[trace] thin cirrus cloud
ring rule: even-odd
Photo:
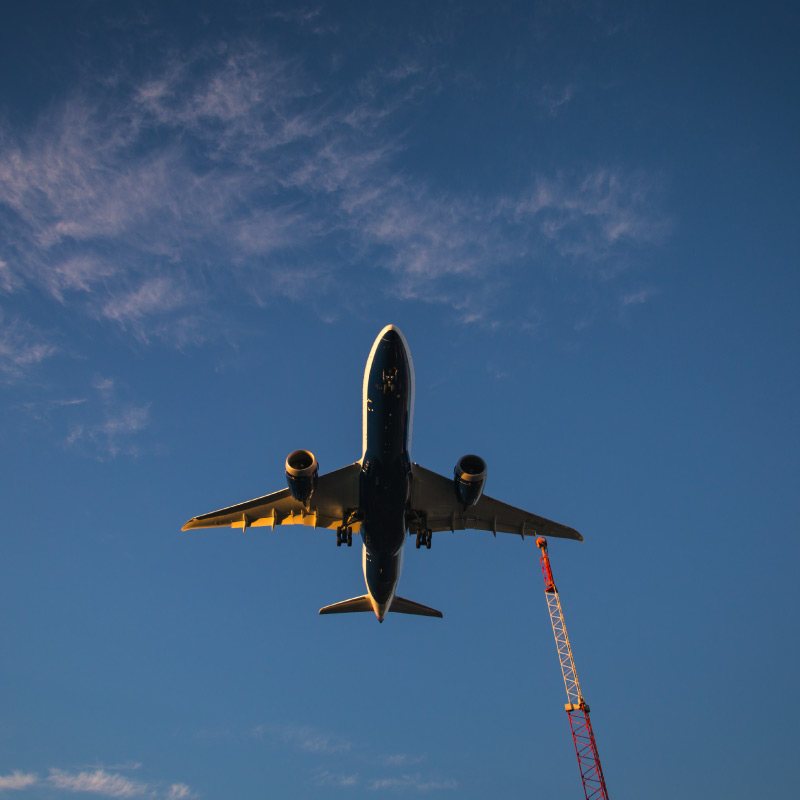
[[[423,793],[428,791],[454,789],[459,786],[456,780],[437,777],[431,777],[416,773],[404,772],[400,775],[377,777],[364,777],[361,772],[368,772],[407,769],[426,760],[425,756],[416,756],[405,753],[397,753],[378,757],[366,756],[364,750],[348,739],[320,731],[312,725],[272,724],[259,724],[249,731],[254,738],[287,744],[311,757],[320,765],[331,757],[348,760],[361,765],[363,771],[332,771],[321,766],[311,774],[311,782],[319,786],[332,786],[342,788],[351,788],[362,785],[373,791],[409,790]]]
[[[169,789],[166,796],[167,800],[189,800],[189,798],[194,798],[196,795],[192,793],[188,785],[181,783],[176,784],[172,784]]]
[[[57,346],[47,340],[44,334],[30,323],[17,317],[7,320],[0,308],[0,374],[7,380],[13,380],[19,378],[35,366],[49,358],[58,352]]]
[[[322,771],[313,778],[313,783],[318,786],[332,786],[346,788],[354,787],[359,785],[361,779],[358,773],[347,774],[341,773],[335,773],[325,770]]]
[[[370,789],[375,790],[412,790],[423,793],[422,792],[446,790],[454,790],[458,788],[458,782],[452,779],[432,779],[426,778],[418,774],[411,774],[398,777],[376,779],[371,782]]]
[[[404,774],[400,776],[376,778],[364,780],[359,773],[345,773],[322,770],[313,779],[313,783],[318,786],[330,786],[347,789],[364,784],[370,791],[381,792],[413,791],[419,793],[424,793],[432,791],[453,790],[458,789],[458,782],[452,779],[434,778],[425,777],[418,773],[412,774]]]
[[[137,456],[140,451],[136,436],[148,428],[150,424],[150,405],[137,405],[119,398],[114,380],[107,377],[96,377],[93,384],[96,395],[90,398],[80,398],[81,413],[73,423],[63,444],[68,448],[78,449],[103,461],[122,455]]]
[[[325,733],[312,726],[287,724],[282,725],[274,724],[259,724],[252,729],[252,735],[259,739],[267,737],[275,741],[281,741],[292,745],[302,751],[323,755],[340,754],[351,750],[353,743],[345,738]]]
[[[36,774],[16,771],[9,775],[0,776],[0,792],[11,790],[23,791],[35,786],[45,786],[50,789],[73,793],[90,794],[112,798],[161,798],[161,800],[193,800],[196,796],[185,783],[173,783],[167,787],[157,784],[134,780],[115,772],[99,767],[94,769],[77,772],[71,772],[56,768],[51,768],[47,777],[41,780]]]
[[[38,778],[35,774],[25,773],[19,771],[15,771],[9,775],[0,776],[0,792],[11,790],[20,790],[25,789],[37,783]]]
[[[0,136],[0,233],[4,233],[0,287],[7,295],[28,288],[144,340],[192,342],[204,338],[197,318],[226,300],[235,304],[245,295],[257,302],[300,296],[305,288],[358,297],[367,270],[370,290],[447,306],[463,322],[478,320],[462,308],[502,277],[511,286],[527,279],[543,258],[600,265],[630,248],[653,242],[665,234],[666,224],[650,205],[651,182],[645,175],[598,167],[579,176],[560,174],[532,178],[529,186],[513,194],[462,196],[437,187],[432,178],[397,168],[404,153],[408,111],[428,92],[441,91],[442,74],[416,62],[389,71],[374,69],[348,86],[329,87],[298,58],[286,58],[268,48],[243,43],[199,47],[180,58],[166,55],[143,77],[121,67],[114,79],[80,86],[43,114],[30,130],[3,130]]]
[[[150,792],[150,787],[145,783],[133,780],[117,773],[110,773],[102,769],[74,773],[52,768],[46,782],[55,788],[77,793],[82,792],[97,794],[108,797],[121,798],[129,798],[142,796]]]

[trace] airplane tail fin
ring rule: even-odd
[[[364,595],[343,601],[324,607],[319,610],[319,615],[330,614],[361,612],[372,612],[373,608],[368,596]]]
[[[439,611],[432,608],[395,595],[389,610],[391,612],[442,618],[443,614]]]

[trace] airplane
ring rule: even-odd
[[[573,529],[483,495],[487,474],[486,462],[478,455],[465,455],[458,460],[451,479],[410,461],[414,399],[414,370],[409,347],[399,328],[390,324],[381,330],[370,349],[363,380],[362,456],[358,462],[319,476],[319,464],[311,450],[294,450],[285,461],[287,489],[189,519],[181,530],[230,526],[245,531],[252,527],[299,524],[336,531],[336,546],[351,546],[353,532],[362,538],[362,568],[368,593],[319,609],[321,615],[372,611],[381,623],[389,612],[442,618],[442,612],[395,594],[401,573],[406,533],[416,536],[416,547],[431,549],[433,532],[473,529],[534,537],[542,535],[583,541],[582,535]]]

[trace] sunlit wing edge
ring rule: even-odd
[[[245,530],[250,527],[271,527],[282,525],[300,524],[316,528],[335,529],[341,526],[351,510],[357,506],[358,490],[358,476],[360,464],[356,463],[320,476],[316,489],[308,508],[293,498],[287,489],[194,517],[185,523],[180,530],[184,531],[207,528],[228,527]],[[354,521],[349,524],[355,534],[359,531],[360,522]]]

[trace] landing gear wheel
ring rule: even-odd
[[[433,531],[429,530],[426,533],[426,539],[425,543],[427,549],[431,549],[432,543],[432,532]]]
[[[341,527],[337,529],[337,546],[341,546],[343,543],[350,547],[352,546],[352,527]]]

